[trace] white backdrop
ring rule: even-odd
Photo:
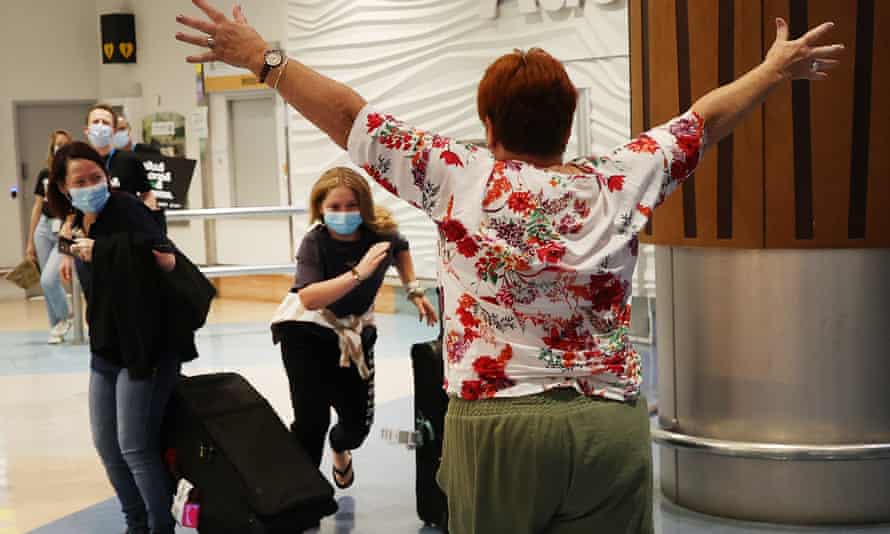
[[[372,104],[416,126],[459,139],[482,139],[485,135],[476,113],[476,87],[487,65],[498,56],[515,48],[541,47],[563,61],[578,88],[588,88],[586,100],[578,104],[588,108],[590,145],[586,151],[574,140],[568,151],[604,152],[630,136],[629,32],[626,0],[544,1],[516,0],[500,1],[493,13],[491,0],[288,0],[288,53],[323,73],[353,87]],[[298,206],[306,203],[311,185],[323,169],[348,163],[345,153],[293,110],[289,116],[289,141],[293,202]],[[419,277],[435,278],[435,231],[423,213],[399,201],[375,185],[375,199],[392,210],[410,241]],[[298,240],[304,228],[297,228]]]

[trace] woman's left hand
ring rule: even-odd
[[[78,256],[83,262],[91,262],[95,240],[87,238],[77,238],[72,248],[72,252]]]
[[[418,309],[419,315],[419,319],[422,323],[426,319],[427,325],[434,326],[437,322],[436,311],[432,304],[423,296],[412,297],[411,301]]]
[[[233,20],[229,20],[226,15],[213,7],[205,0],[193,0],[193,4],[203,11],[210,20],[204,20],[179,14],[176,19],[179,23],[199,31],[205,35],[176,33],[177,40],[209,49],[209,52],[198,55],[187,56],[186,60],[191,63],[202,63],[214,61],[220,61],[236,67],[247,68],[258,75],[264,64],[264,53],[268,47],[266,42],[258,32],[248,24],[240,6],[233,7]]]
[[[170,272],[174,270],[176,265],[176,259],[175,254],[171,253],[152,250],[154,256],[157,264],[164,272]]]
[[[839,59],[844,52],[844,44],[818,45],[836,25],[832,22],[824,23],[810,30],[798,39],[789,40],[789,27],[783,18],[776,18],[776,39],[767,54],[764,62],[772,66],[787,79],[795,80],[804,79],[813,81],[828,79],[828,71],[837,68],[840,64]]]

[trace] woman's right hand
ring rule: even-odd
[[[387,255],[390,247],[390,242],[379,242],[370,247],[366,254],[358,263],[355,268],[362,280],[366,280],[376,271],[380,264]]]
[[[258,75],[264,64],[264,52],[269,47],[260,34],[248,23],[240,5],[234,6],[231,21],[225,14],[211,6],[206,0],[193,0],[194,5],[203,11],[208,20],[181,15],[175,17],[178,23],[199,31],[204,34],[186,34],[180,31],[176,35],[177,40],[209,49],[206,53],[187,56],[187,61],[191,63],[201,63],[219,61],[233,66],[246,68]]]
[[[26,250],[26,256],[31,260],[36,263],[38,260],[38,256],[37,256],[35,243],[33,241],[29,241]]]
[[[72,279],[73,261],[73,257],[65,255],[62,258],[60,266],[60,273],[61,279],[65,282],[70,283]]]

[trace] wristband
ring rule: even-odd
[[[357,282],[363,282],[364,280],[360,275],[356,268],[354,267],[353,267],[349,269],[354,278]]]
[[[417,297],[423,297],[425,293],[425,288],[421,287],[418,281],[414,280],[404,285],[406,292],[406,298],[410,300],[411,299]]]

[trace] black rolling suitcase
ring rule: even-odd
[[[434,525],[447,532],[447,508],[446,497],[436,481],[436,475],[441,461],[445,415],[448,404],[448,397],[444,389],[444,368],[441,339],[429,342],[414,344],[411,350],[415,404],[416,485],[416,500],[418,516],[426,525]]]
[[[175,477],[183,477],[194,485],[199,506],[198,531],[202,534],[293,534],[311,527],[324,517],[337,511],[333,489],[294,439],[271,406],[242,376],[232,373],[220,373],[183,378],[175,390],[165,424],[165,456]]]

